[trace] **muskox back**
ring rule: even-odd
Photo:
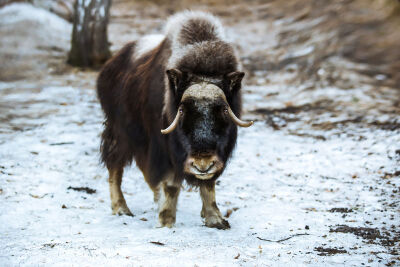
[[[206,188],[202,190],[203,208],[211,206],[201,213],[207,218],[205,224],[211,227],[227,228],[227,222],[223,220],[213,199],[215,181],[225,168],[225,164],[235,146],[237,133],[236,125],[227,117],[229,112],[236,124],[242,122],[233,114],[240,115],[240,83],[244,74],[237,71],[238,63],[232,46],[226,41],[221,23],[213,16],[207,13],[186,11],[171,17],[167,22],[165,35],[146,36],[140,40],[128,44],[106,63],[97,80],[98,97],[105,115],[104,130],[102,135],[101,158],[108,169],[113,213],[131,215],[120,188],[122,179],[123,167],[135,160],[150,187],[154,192],[156,200],[161,186],[167,198],[165,206],[161,206],[160,215],[160,224],[170,226],[175,220],[176,202],[181,182],[184,178],[190,183]],[[168,130],[164,136],[159,131],[168,127],[173,122],[175,130],[177,123],[181,125],[176,131]],[[201,136],[202,140],[193,152],[192,136]],[[203,129],[200,134],[192,134],[193,126]],[[205,142],[210,144],[207,151],[202,151],[202,146]],[[216,96],[209,98],[208,91]],[[208,142],[215,133],[213,141]],[[190,112],[197,115],[193,118]],[[198,94],[194,88],[199,88]]]

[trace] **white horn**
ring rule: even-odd
[[[233,112],[229,106],[228,108],[228,112],[230,116],[234,123],[241,127],[251,127],[249,126],[253,125],[253,121],[246,122],[246,121],[241,120],[237,117],[236,116]]]
[[[178,124],[179,120],[179,119],[181,116],[182,112],[181,108],[179,108],[175,118],[171,124],[170,125],[170,126],[165,129],[162,129],[161,132],[163,134],[168,134],[175,130]]]

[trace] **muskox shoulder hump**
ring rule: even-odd
[[[226,38],[224,32],[223,26],[218,18],[209,13],[197,11],[184,11],[173,16],[167,21],[166,32],[167,37],[171,43],[172,52],[167,65],[167,69],[175,68],[185,72],[201,75],[210,76],[220,76],[237,70],[238,64],[234,49]]]
[[[223,27],[219,19],[211,14],[206,12],[196,11],[184,11],[171,16],[168,20],[166,27],[166,33],[168,37],[172,42],[176,46],[184,46],[202,42],[207,41],[224,40],[225,36]]]

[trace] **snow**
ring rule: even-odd
[[[40,25],[50,26],[53,30],[60,31],[67,31],[71,27],[69,23],[63,19],[58,16],[43,9],[35,7],[30,4],[24,3],[15,3],[6,6],[0,9],[1,23],[3,27],[17,23],[29,21],[36,23]]]
[[[62,67],[59,64],[60,59],[66,61],[67,52],[70,48],[70,42],[72,25],[63,19],[44,9],[38,8],[26,3],[15,3],[4,6],[0,10],[0,48],[0,56],[1,60],[0,71],[0,80],[12,80],[16,78],[20,79],[33,76],[40,77],[40,74],[46,74]]]
[[[396,161],[389,159],[400,140],[399,134],[381,130],[359,129],[352,130],[352,134],[362,134],[365,138],[360,141],[356,137],[331,135],[326,141],[289,135],[284,131],[275,131],[260,122],[247,129],[240,129],[237,149],[217,188],[217,201],[223,214],[229,209],[236,209],[229,218],[232,229],[224,231],[204,227],[200,217],[201,201],[197,190],[185,187],[179,198],[176,227],[170,229],[157,227],[157,208],[152,199],[152,194],[138,169],[133,166],[124,174],[123,187],[128,205],[136,217],[112,216],[111,212],[106,170],[99,164],[99,138],[103,118],[94,90],[69,86],[25,86],[20,83],[1,83],[0,107],[12,102],[13,109],[8,110],[9,128],[2,124],[0,130],[0,179],[1,183],[0,230],[0,260],[3,266],[23,265],[82,265],[115,265],[176,266],[178,258],[180,265],[216,266],[247,265],[266,266],[280,264],[309,265],[313,266],[336,265],[358,266],[368,260],[370,251],[378,251],[380,259],[389,260],[390,256],[383,246],[365,243],[354,235],[329,232],[330,226],[341,224],[364,226],[365,221],[374,221],[376,227],[399,222],[399,214],[392,211],[382,213],[380,190],[389,191],[389,185],[376,183],[382,172],[393,172],[397,167]],[[331,247],[342,247],[350,253],[324,257],[318,256],[314,248],[327,244]],[[357,209],[342,220],[342,214],[327,212],[336,206]],[[97,190],[93,195],[66,189],[70,186],[76,187],[85,186]],[[264,241],[257,238],[280,240],[295,234],[309,234],[295,237],[279,243]],[[372,191],[364,190],[372,185],[378,188]],[[163,246],[149,242],[162,242]]]
[[[237,147],[231,160],[217,187],[216,198],[222,213],[229,214],[230,230],[207,229],[200,217],[201,203],[198,190],[184,186],[179,199],[176,225],[173,229],[157,227],[157,206],[153,201],[153,195],[135,165],[126,169],[122,186],[129,207],[135,216],[112,216],[111,212],[106,169],[99,163],[99,145],[103,116],[94,89],[97,72],[71,70],[38,79],[33,75],[16,82],[0,82],[0,204],[0,266],[33,265],[66,266],[178,266],[344,266],[381,266],[399,258],[391,252],[398,247],[398,241],[392,246],[384,245],[381,239],[369,240],[350,233],[330,232],[337,225],[376,228],[382,233],[388,231],[393,239],[400,227],[399,198],[400,183],[398,178],[400,129],[388,130],[369,124],[373,122],[398,122],[398,111],[392,108],[394,99],[398,99],[397,91],[387,87],[376,87],[367,83],[354,69],[369,69],[367,65],[348,62],[341,58],[332,58],[326,61],[321,76],[330,74],[329,64],[346,67],[341,75],[352,82],[353,88],[341,89],[333,85],[318,87],[305,83],[295,86],[290,82],[294,74],[283,70],[275,73],[255,72],[258,82],[244,86],[244,118],[257,121],[251,128],[240,129]],[[50,13],[27,4],[10,4],[0,9],[0,28],[5,31],[1,51],[5,54],[7,46],[16,50],[15,54],[25,53],[33,58],[35,74],[39,63],[48,62],[48,58],[38,57],[32,51],[41,45],[62,47],[65,55],[68,50],[71,25]],[[241,53],[248,55],[278,45],[279,28],[257,21],[226,29],[228,38],[241,46]],[[120,13],[109,27],[115,49],[145,33],[162,31],[159,15],[147,20],[139,16],[143,10],[123,7],[123,11],[130,15],[125,19]],[[328,100],[334,101],[318,110],[301,110],[297,113],[259,114],[256,109],[274,110],[313,104]],[[319,247],[344,249],[348,252],[324,256],[315,250]],[[326,129],[318,125],[331,124],[353,119],[359,116],[363,118],[362,123],[349,123]],[[68,187],[88,187],[97,191],[93,194],[73,191]],[[301,55],[313,54],[311,43],[298,50]],[[348,213],[330,212],[334,208],[347,208],[353,211]],[[294,22],[292,27],[300,31],[305,26]],[[54,66],[61,66],[65,60],[59,56]],[[20,24],[17,39],[14,24]],[[274,131],[270,120],[279,126]],[[275,20],[283,25],[289,20]],[[21,42],[27,36],[30,42]]]

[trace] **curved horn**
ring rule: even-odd
[[[228,107],[228,113],[235,124],[236,124],[241,127],[251,127],[249,126],[253,125],[253,121],[248,121],[248,122],[241,120],[237,117],[236,116],[233,112],[229,106]]]
[[[177,112],[176,116],[171,124],[166,129],[162,129],[161,132],[163,134],[168,134],[175,130],[176,126],[177,127],[180,116],[181,118],[181,114],[182,112],[180,108],[179,108]]]

